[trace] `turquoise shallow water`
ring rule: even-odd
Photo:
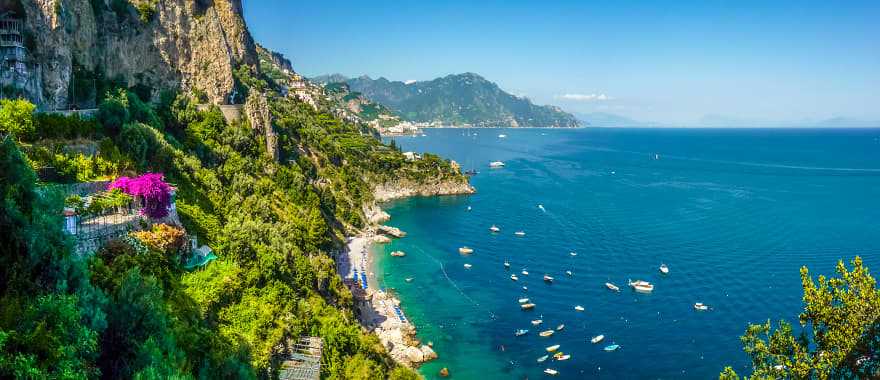
[[[421,369],[430,380],[445,366],[455,379],[498,379],[543,378],[543,368],[556,368],[561,379],[600,378],[713,379],[726,364],[746,374],[749,367],[738,338],[749,322],[795,318],[801,307],[800,266],[807,265],[813,273],[831,274],[838,259],[861,255],[876,274],[880,268],[880,130],[690,130],[686,129],[476,130],[478,136],[467,136],[465,130],[427,130],[427,136],[395,139],[406,150],[435,152],[481,172],[471,180],[479,192],[475,195],[408,199],[386,205],[392,224],[408,232],[408,237],[374,248],[380,254],[377,271],[381,285],[399,293],[408,317],[415,323],[423,340],[433,342],[440,358]],[[539,364],[535,361],[552,343],[573,357],[568,361]],[[652,295],[635,294],[625,284],[630,279],[645,279],[657,285]],[[516,299],[525,296],[537,304],[535,311],[521,312]],[[536,332],[565,323],[565,329],[549,338],[539,338]],[[621,286],[621,293],[612,293],[602,286],[607,280]],[[711,312],[695,312],[695,301],[712,305]],[[456,251],[465,244],[476,251],[466,258]],[[603,345],[589,344],[590,336],[605,334]],[[617,352],[603,352],[602,347],[613,342],[622,346]],[[408,253],[405,258],[389,258],[388,252],[399,249]],[[506,168],[491,170],[488,161],[506,161]],[[657,270],[661,262],[669,265],[670,275],[662,276]],[[546,272],[557,279],[551,286],[540,279]],[[529,321],[542,316],[543,328],[532,327]],[[514,337],[515,329],[531,329],[527,336]],[[503,229],[498,235],[487,230],[494,223]],[[573,305],[583,305],[587,311],[578,314]],[[518,283],[510,280],[510,273],[520,274]],[[525,230],[526,237],[515,237],[515,230]],[[503,268],[504,259],[511,261],[511,271]],[[527,267],[529,277],[518,273]]]

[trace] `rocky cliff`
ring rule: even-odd
[[[476,191],[468,182],[466,177],[455,177],[457,178],[438,180],[428,180],[419,182],[408,180],[399,180],[388,182],[375,186],[373,191],[374,197],[377,202],[383,202],[395,199],[416,196],[454,195],[467,194],[471,194]]]
[[[221,104],[243,101],[245,99],[230,99],[235,93],[234,69],[240,65],[256,65],[255,45],[242,16],[241,0],[18,0],[4,2],[10,7],[22,10],[30,53],[41,68],[43,92],[40,97],[44,109],[67,109],[71,102],[71,95],[76,96],[80,108],[94,106],[94,100],[80,100],[82,94],[97,90],[100,81],[120,81],[130,87],[139,86],[148,90],[154,98],[161,89],[177,88],[202,92],[210,102]]]

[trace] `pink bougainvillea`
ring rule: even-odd
[[[141,198],[144,203],[143,214],[151,218],[161,218],[167,216],[171,201],[171,186],[163,181],[163,174],[157,173],[147,173],[136,178],[122,177],[117,179],[109,185],[109,190],[120,189],[125,193],[132,196]]]

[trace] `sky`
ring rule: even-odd
[[[535,0],[351,1],[317,0],[309,1],[261,0],[244,2],[245,18],[257,42],[290,58],[295,70],[307,76],[334,73],[355,76],[385,77],[392,80],[427,80],[454,73],[475,72],[494,82],[510,93],[528,97],[538,104],[553,104],[575,113],[607,112],[647,121],[686,124],[709,118],[728,118],[757,121],[799,121],[841,117],[880,121],[880,1],[641,1]]]

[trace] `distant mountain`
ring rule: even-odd
[[[335,74],[321,75],[310,78],[309,79],[313,82],[321,84],[339,83],[343,83],[347,82],[350,78],[338,73]]]
[[[661,123],[638,121],[622,116],[614,114],[599,112],[595,112],[591,113],[576,113],[575,116],[587,126],[598,127],[642,127],[659,126]]]
[[[323,76],[311,79],[314,81],[328,83],[344,79],[352,91],[361,93],[374,101],[390,108],[406,120],[416,122],[437,122],[448,125],[471,125],[477,127],[576,127],[580,125],[575,117],[554,106],[541,106],[533,104],[529,99],[512,95],[502,90],[495,84],[474,73],[452,75],[428,81],[420,81],[407,83],[380,78],[375,79],[365,76],[351,79],[338,75]]]

